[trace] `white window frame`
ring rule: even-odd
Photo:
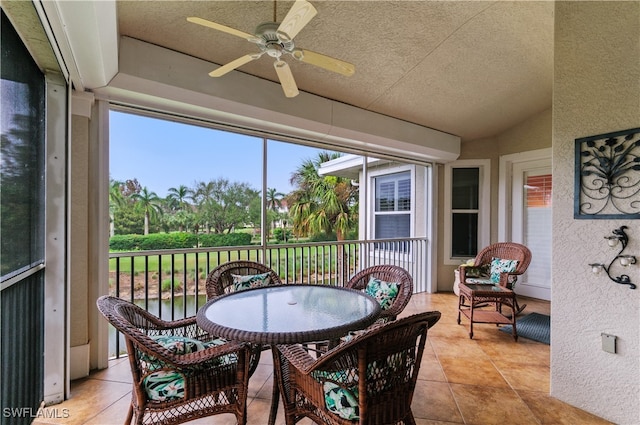
[[[410,220],[410,233],[409,237],[413,237],[415,230],[414,225],[416,204],[415,181],[415,168],[411,165],[401,165],[393,167],[368,171],[368,187],[369,195],[368,197],[371,201],[369,212],[369,239],[374,240],[376,235],[375,222],[376,213],[375,208],[375,189],[376,191],[375,179],[379,177],[406,172],[409,171],[411,184],[410,188],[411,204],[411,208],[409,212]],[[402,214],[407,213],[403,211]]]
[[[469,258],[462,257],[451,257],[452,239],[452,234],[451,230],[453,210],[451,193],[452,189],[452,179],[453,169],[466,168],[478,168],[479,172],[479,179],[478,232],[477,238],[478,244],[477,251],[490,244],[490,160],[473,159],[475,160],[460,160],[445,164],[444,187],[444,221],[443,244],[444,250],[443,254],[444,264],[449,265],[457,265]]]

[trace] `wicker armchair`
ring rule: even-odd
[[[396,319],[398,315],[402,312],[410,300],[413,290],[413,280],[411,275],[404,269],[400,267],[392,265],[377,265],[363,269],[355,275],[347,282],[346,287],[359,290],[365,290],[372,277],[382,281],[389,282],[396,282],[398,285],[398,294],[393,303],[388,309],[383,309],[379,321],[391,321]]]
[[[207,299],[211,299],[218,296],[235,291],[232,275],[253,275],[269,273],[270,280],[269,284],[275,285],[283,283],[277,273],[267,266],[263,264],[256,262],[244,260],[238,260],[221,264],[212,270],[208,275],[206,281],[206,289]]]
[[[207,299],[209,300],[218,296],[236,291],[233,276],[238,275],[246,276],[251,275],[258,275],[267,273],[269,276],[269,285],[278,285],[283,283],[276,272],[264,264],[252,261],[244,260],[237,260],[224,263],[219,265],[209,272],[206,281],[206,289]],[[259,361],[261,351],[270,349],[270,346],[253,345],[253,351],[257,353],[255,361],[252,360],[250,371],[250,376],[254,373]]]
[[[292,425],[306,417],[319,424],[353,425],[357,424],[415,424],[411,405],[428,331],[440,318],[440,312],[434,311],[409,316],[392,322],[378,324],[333,348],[316,359],[299,345],[280,345],[273,351],[276,381],[283,396],[286,425]]]
[[[125,338],[133,379],[133,392],[126,423],[145,424],[177,424],[208,416],[224,413],[234,413],[238,424],[246,424],[247,390],[251,352],[245,344],[217,340],[198,327],[194,317],[170,322],[162,320],[132,303],[115,297],[104,296],[97,299],[97,307],[102,314]]]
[[[532,253],[527,247],[521,244],[510,242],[498,242],[490,245],[481,250],[476,257],[472,267],[478,267],[485,266],[489,269],[493,258],[513,260],[517,260],[517,264],[515,268],[512,272],[500,272],[499,285],[513,290],[517,280],[517,277],[525,273],[532,259]],[[468,283],[468,279],[472,279],[467,272],[468,266],[461,266],[459,269],[461,283]],[[516,315],[521,313],[527,304],[520,306],[516,297],[515,304]]]

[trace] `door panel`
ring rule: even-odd
[[[527,246],[532,251],[532,261],[526,273],[518,279],[516,290],[518,294],[546,300],[550,300],[551,284],[551,247],[552,207],[551,203],[552,187],[551,165],[550,160],[537,160],[513,164],[513,175],[512,198],[513,203],[512,216],[512,240]]]

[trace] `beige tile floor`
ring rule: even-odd
[[[473,424],[478,425],[502,424],[519,425],[536,424],[569,425],[609,424],[609,422],[557,400],[549,395],[550,346],[522,338],[515,343],[510,335],[499,331],[494,324],[475,324],[473,341],[468,336],[468,323],[464,318],[461,325],[457,325],[457,298],[451,293],[436,294],[415,294],[402,315],[438,309],[442,314],[441,320],[430,330],[412,406],[417,425]],[[68,418],[37,421],[33,424],[93,424],[100,425],[123,424],[130,400],[131,381],[128,362],[125,358],[111,361],[108,369],[94,372],[87,378],[72,382],[70,399],[54,408],[67,410]],[[257,370],[249,382],[248,423],[252,425],[267,424],[272,384],[272,367],[270,355],[264,352]],[[549,314],[551,304],[539,300],[521,299],[519,303],[528,305],[523,314],[534,312]],[[236,423],[233,415],[219,415],[194,421],[189,424],[227,425]],[[279,414],[277,424],[283,424],[283,416]],[[312,424],[307,419],[302,424]]]

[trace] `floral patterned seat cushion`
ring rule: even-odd
[[[491,282],[496,283],[500,283],[500,274],[504,272],[514,272],[518,264],[518,260],[501,259],[499,258],[493,257],[491,263],[490,274],[490,278]]]
[[[330,381],[326,381],[323,385],[323,387],[325,398],[325,404],[328,410],[345,419],[355,421],[359,419],[358,390],[357,385],[350,389],[342,387]]]
[[[465,266],[465,276],[469,278],[488,278],[490,274],[490,264],[483,264],[485,265],[473,266]]]
[[[269,273],[262,273],[264,274],[248,275],[238,275],[232,274],[234,289],[236,291],[257,287],[265,286],[270,284],[271,278]]]
[[[383,311],[390,308],[398,295],[399,290],[397,282],[385,282],[372,276],[365,289],[365,293],[378,301]]]
[[[494,285],[500,283],[500,274],[504,272],[513,272],[517,268],[518,260],[501,259],[494,257],[490,265],[480,266],[482,268],[488,271],[488,275],[481,270],[477,270],[477,277],[475,268],[469,267],[465,267],[466,283]],[[472,274],[469,276],[469,269],[472,269]]]
[[[164,402],[184,398],[184,386],[185,378],[183,374],[174,370],[158,370],[145,377],[143,381],[143,387],[149,400]]]
[[[355,421],[359,419],[358,389],[357,378],[355,374],[355,370],[349,370],[347,371],[337,371],[333,372],[321,371],[316,371],[312,372],[312,376],[320,382],[323,382],[323,388],[326,408],[331,412],[345,419]]]
[[[160,369],[163,367],[162,363],[152,356],[144,354],[139,358],[145,365],[148,370],[153,371],[143,379],[143,386],[149,400],[164,402],[182,398],[184,397],[184,384],[185,378],[183,374],[174,370]],[[219,338],[209,342],[205,342],[187,337],[166,335],[152,336],[151,338],[174,354],[181,355],[196,352],[210,347],[225,344],[226,340]]]

